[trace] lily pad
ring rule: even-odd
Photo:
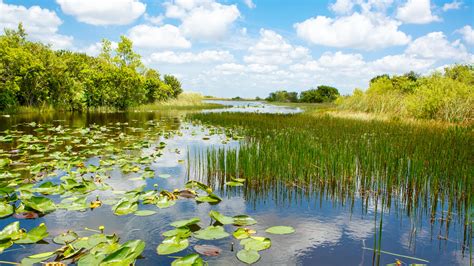
[[[191,234],[191,230],[186,227],[181,227],[183,228],[178,228],[164,232],[162,234],[163,236],[168,237],[177,236],[181,238],[188,238]]]
[[[176,253],[181,251],[185,249],[189,246],[189,242],[187,238],[183,239],[177,236],[172,236],[174,237],[169,237],[163,240],[163,241],[157,248],[157,253],[160,255],[166,255]]]
[[[249,238],[251,235],[256,233],[256,231],[251,229],[245,228],[238,228],[233,232],[233,236],[237,239],[242,239]]]
[[[167,179],[171,177],[171,175],[167,174],[159,174],[158,177],[165,179]]]
[[[12,205],[4,202],[0,202],[0,218],[6,217],[12,214],[13,214],[14,210]]]
[[[210,226],[206,228],[198,231],[194,234],[195,238],[207,240],[214,240],[224,238],[229,236],[229,235],[226,231],[225,233],[224,227],[220,226]]]
[[[257,221],[251,217],[247,215],[238,215],[233,217],[234,221],[234,225],[241,226],[247,226],[252,225],[257,223]]]
[[[199,202],[216,203],[218,203],[223,200],[222,199],[216,195],[212,193],[211,193],[206,196],[200,196],[195,198],[196,201]]]
[[[39,216],[36,212],[26,211],[27,212],[15,213],[13,216],[14,218],[19,219],[35,219],[39,217]]]
[[[49,235],[47,231],[47,226],[43,223],[42,222],[39,226],[34,228],[28,232],[21,235],[20,239],[13,241],[17,244],[31,244],[36,243],[45,238]]]
[[[122,215],[126,215],[137,211],[138,207],[138,203],[135,201],[131,201],[127,199],[125,199],[120,201],[115,205],[113,207],[114,214],[121,216]]]
[[[155,214],[158,212],[151,210],[139,210],[135,212],[134,215],[139,216],[150,216]]]
[[[209,216],[218,222],[225,225],[228,224],[232,224],[234,223],[234,219],[232,217],[226,216],[216,211],[210,211]]]
[[[185,220],[182,220],[176,221],[170,224],[171,226],[179,228],[180,227],[188,226],[196,224],[200,222],[200,218],[196,217],[193,218]]]
[[[230,181],[225,183],[227,186],[235,186],[233,187],[239,186],[243,186],[243,183],[233,181]]]
[[[201,266],[205,265],[202,259],[198,254],[191,254],[184,257],[180,258],[179,258],[173,261],[171,265],[174,266]]]
[[[253,250],[248,250],[242,249],[244,250],[240,250],[236,255],[239,260],[247,264],[251,264],[255,263],[260,259],[260,255],[257,251]]]
[[[54,202],[50,199],[45,197],[32,196],[34,197],[32,197],[28,199],[23,199],[22,201],[25,206],[35,210],[42,213],[48,213],[53,211],[56,210],[56,206]]]
[[[57,244],[64,245],[70,243],[74,241],[79,237],[75,232],[71,231],[67,231],[67,232],[61,234],[53,238],[53,242]]]
[[[271,246],[271,241],[269,238],[261,237],[252,237],[245,239],[241,240],[240,245],[243,245],[248,251],[249,249],[252,250],[259,251],[270,248]]]
[[[145,242],[141,240],[133,240],[125,243],[117,250],[109,255],[103,259],[100,265],[121,265],[125,266],[133,264],[136,258],[139,257],[145,248]]]
[[[295,230],[293,227],[287,226],[274,226],[265,230],[265,232],[272,234],[290,234],[295,232]]]
[[[200,254],[206,256],[219,256],[222,251],[221,249],[215,246],[211,245],[195,245],[194,248],[195,251]]]

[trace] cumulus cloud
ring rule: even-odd
[[[467,51],[464,45],[463,46],[459,40],[453,42],[449,42],[443,32],[432,32],[428,34],[418,38],[413,41],[407,48],[405,52],[410,55],[418,56],[423,58],[436,59],[454,59],[459,61],[466,62],[470,61],[472,57]]]
[[[173,51],[169,51],[154,53],[150,56],[150,60],[155,63],[181,64],[192,63],[203,63],[201,64],[220,62],[227,62],[235,60],[233,56],[229,51],[215,50],[207,50],[197,53],[186,52],[178,53]]]
[[[391,46],[404,45],[410,41],[410,36],[399,30],[400,22],[387,17],[381,14],[375,13],[360,13],[356,12],[351,15],[335,18],[331,18],[324,16],[318,16],[294,25],[299,37],[312,43],[332,47],[347,47],[365,50],[372,50]]]
[[[182,35],[180,30],[175,26],[167,24],[160,27],[158,27],[141,24],[134,27],[130,29],[128,34],[130,38],[137,47],[162,49],[165,48],[191,48],[191,43]]]
[[[59,34],[58,29],[62,22],[55,12],[38,6],[34,6],[27,8],[24,6],[7,4],[0,0],[0,29],[16,29],[19,23],[23,23],[23,25],[30,38],[33,40],[51,44],[56,49],[68,48],[72,46],[73,37]]]
[[[227,32],[234,22],[240,17],[240,13],[236,5],[224,5],[211,0],[177,0],[165,3],[166,10],[165,17],[180,19],[181,21],[180,29],[184,35],[194,39],[205,40],[214,40],[219,39],[226,35]]]
[[[457,30],[456,32],[460,33],[462,35],[463,39],[467,44],[474,45],[474,29],[469,25],[467,25],[462,28]]]
[[[430,0],[408,0],[404,5],[400,6],[397,10],[397,18],[405,23],[418,24],[426,24],[437,21],[440,21],[440,18],[437,16],[432,14]]]
[[[256,7],[256,6],[253,2],[252,0],[244,0],[245,5],[249,8],[252,9]]]
[[[330,4],[329,8],[333,11],[338,14],[349,14],[352,10],[355,4],[356,3],[352,0],[338,0],[335,3],[331,4]]]
[[[102,0],[98,1],[92,0],[56,0],[64,13],[74,16],[78,21],[94,25],[125,25],[129,24],[142,15],[146,9],[146,5],[138,0]]]
[[[249,48],[249,55],[245,56],[243,60],[247,63],[260,64],[289,64],[296,60],[306,60],[310,58],[310,53],[307,48],[300,46],[294,46],[290,44],[280,35],[273,31],[262,29],[260,31],[260,38],[256,44]]]
[[[462,2],[460,2],[456,0],[454,1],[449,3],[445,3],[442,8],[443,11],[455,10],[459,9],[462,5]]]
[[[424,72],[434,65],[435,60],[431,59],[420,58],[413,55],[400,54],[398,55],[391,55],[385,56],[370,63],[370,67],[373,72],[384,73],[396,74],[400,74],[405,73],[411,71],[420,72]]]
[[[163,20],[165,19],[164,15],[152,16],[146,13],[144,16],[145,20],[150,23],[154,25],[161,25],[163,24]]]

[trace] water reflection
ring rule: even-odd
[[[209,110],[205,110],[204,113],[219,112],[242,112],[261,113],[284,114],[291,114],[300,113],[304,111],[297,107],[278,106],[270,104],[264,102],[254,101],[232,101],[210,100],[205,101],[211,103],[215,103],[227,106],[230,106],[230,108],[215,109]]]

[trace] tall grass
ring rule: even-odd
[[[238,148],[218,148],[204,149],[196,153],[194,164],[190,166],[191,175],[203,176],[212,185],[221,186],[233,176],[247,178],[246,189],[255,193],[268,194],[286,187],[285,193],[295,193],[301,196],[318,195],[322,198],[330,197],[343,203],[354,204],[356,198],[360,198],[364,202],[383,200],[384,204],[397,206],[408,214],[427,215],[433,220],[440,216],[440,211],[448,210],[449,220],[455,212],[460,222],[472,211],[474,190],[473,165],[474,153],[472,128],[456,126],[446,127],[430,126],[426,124],[416,125],[387,121],[343,119],[330,116],[253,114],[230,113],[214,114],[194,114],[190,117],[208,124],[233,128],[235,133],[247,136]],[[259,197],[255,194],[250,197]]]

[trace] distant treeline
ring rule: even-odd
[[[452,122],[470,122],[474,121],[474,65],[455,65],[444,69],[443,73],[439,72],[424,76],[411,72],[401,75],[381,75],[373,78],[370,82],[369,88],[365,92],[359,89],[355,90],[352,96],[342,97],[337,100],[339,107],[346,110],[367,112],[392,115],[393,116],[440,120]]]
[[[339,91],[335,88],[330,86],[322,85],[315,89],[311,89],[304,91],[299,94],[296,92],[288,92],[285,90],[278,91],[270,93],[266,100],[270,102],[292,102],[315,103],[323,103],[332,102],[336,100],[340,96]]]
[[[159,72],[153,69],[146,68],[141,61],[140,55],[134,52],[132,41],[122,36],[117,48],[113,50],[111,41],[103,40],[101,54],[95,58],[82,53],[63,50],[56,51],[43,44],[26,40],[26,33],[20,23],[17,30],[6,29],[4,35],[0,36],[0,110],[12,110],[20,106],[39,107],[50,107],[68,110],[81,110],[90,108],[107,107],[122,109],[146,103],[151,103],[177,97],[182,91],[180,81],[172,75],[165,75],[161,80]]]

